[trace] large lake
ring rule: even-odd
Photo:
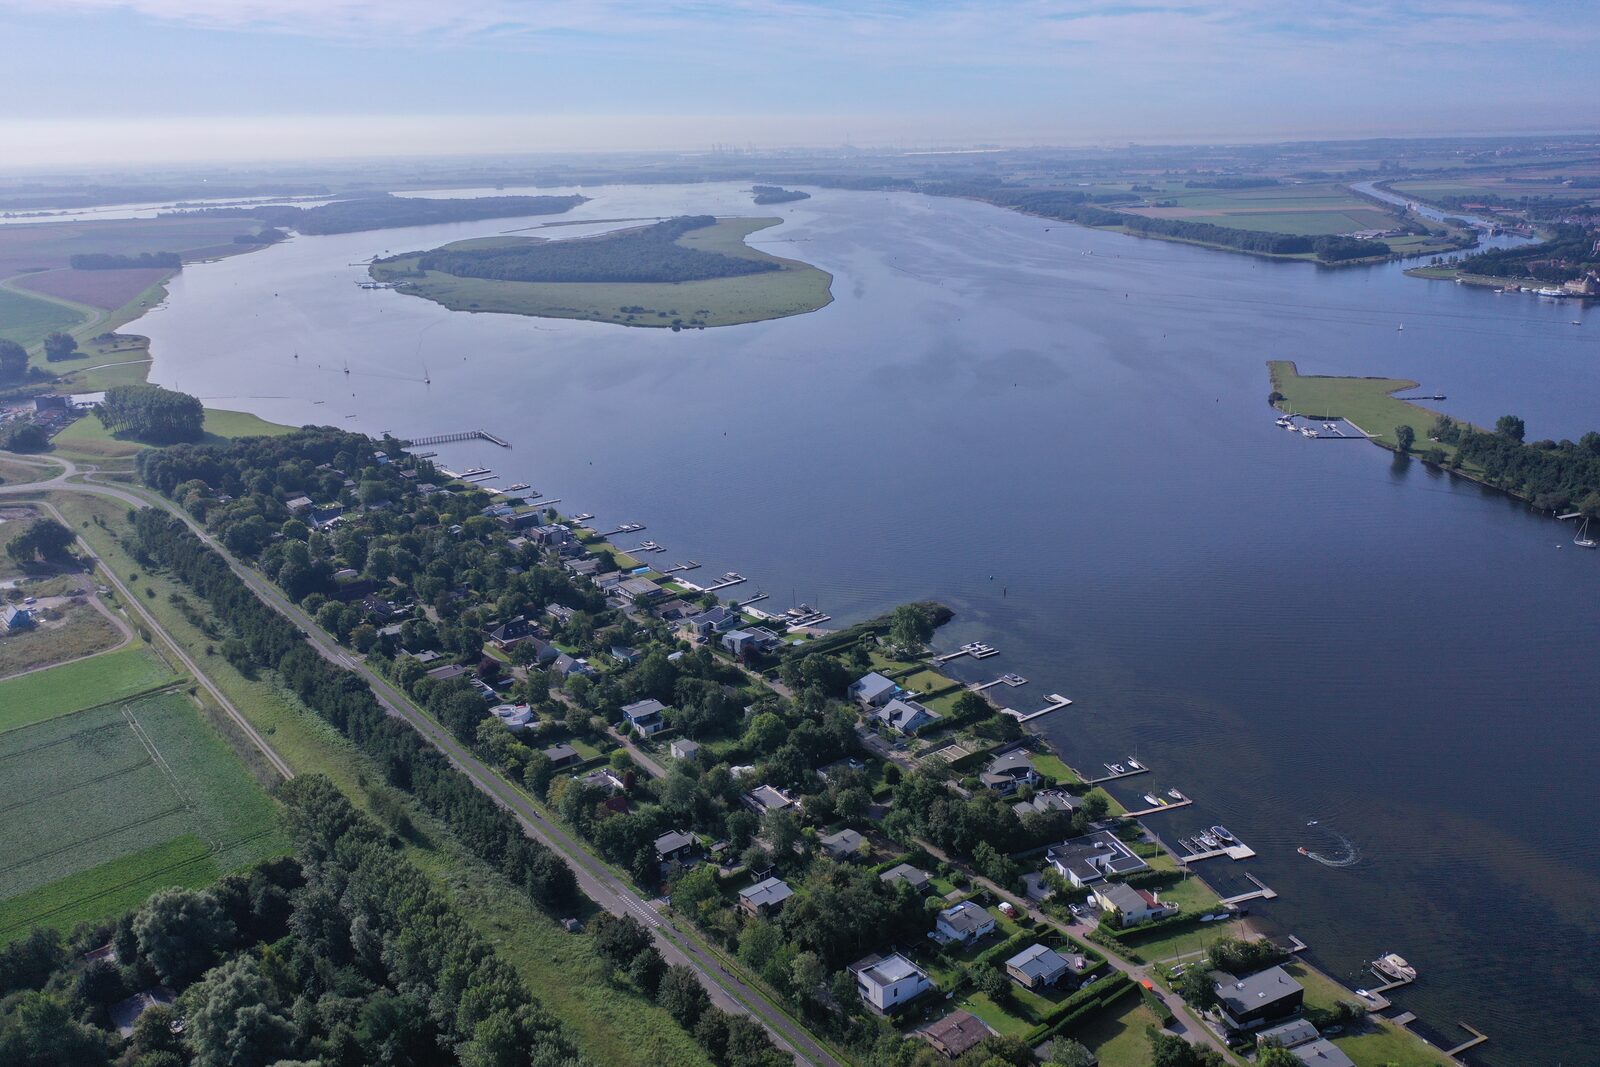
[[[1088,767],[1134,754],[1156,770],[1128,793],[1175,785],[1198,799],[1191,810],[1148,820],[1167,839],[1221,821],[1261,854],[1247,865],[1209,860],[1205,872],[1231,888],[1248,868],[1282,895],[1256,913],[1310,943],[1316,961],[1362,986],[1361,963],[1391,949],[1411,958],[1424,977],[1397,999],[1453,1042],[1460,1019],[1491,1033],[1484,1064],[1594,1062],[1589,1025],[1600,1016],[1600,864],[1592,818],[1600,724],[1600,555],[1571,548],[1571,527],[1358,441],[1311,441],[1273,427],[1265,360],[1292,357],[1304,372],[1415,377],[1450,413],[1484,424],[1509,411],[1527,419],[1530,437],[1574,438],[1600,424],[1600,317],[1575,305],[1403,278],[1397,265],[1332,272],[1096,232],[953,199],[815,190],[810,201],[759,209],[734,185],[584,188],[592,200],[563,220],[704,213],[784,216],[754,243],[833,272],[835,303],[811,316],[681,334],[578,322],[453,313],[416,298],[358,289],[367,257],[548,223],[548,217],[296,239],[265,251],[185,269],[164,305],[133,326],[154,339],[154,380],[277,420],[414,436],[484,427],[516,444],[441,447],[444,462],[481,463],[606,520],[645,522],[671,560],[697,558],[711,575],[736,567],[778,607],[806,600],[847,621],[913,598],[939,598],[958,611],[940,644],[986,639],[1004,655],[966,668],[969,678],[1016,670],[1034,681],[1008,695],[1021,707],[1060,691],[1076,703],[1038,723],[1071,760]],[[1334,869],[1296,855],[1297,845],[1333,855],[1344,840],[1360,861]]]

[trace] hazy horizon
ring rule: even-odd
[[[0,0],[10,62],[0,81],[11,107],[0,123],[0,158],[15,168],[590,151],[690,151],[729,147],[1043,145],[1242,142],[1457,135],[1511,135],[1600,128],[1593,55],[1600,26],[1577,0],[1426,0],[1389,9],[1358,0],[1333,0],[1302,12],[1265,0],[1212,3],[1033,0],[1013,3],[789,0],[733,0],[727,3],[467,0],[446,7],[419,0]]]

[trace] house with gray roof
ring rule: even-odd
[[[868,717],[903,735],[913,734],[937,721],[941,716],[915,701],[898,698],[894,698],[884,705],[869,713]]]
[[[775,877],[770,877],[739,892],[739,907],[749,914],[766,917],[780,910],[785,902],[794,895],[793,891],[785,882]]]
[[[1259,1031],[1256,1036],[1257,1048],[1273,1045],[1288,1049],[1300,1044],[1317,1039],[1320,1035],[1318,1029],[1308,1021],[1303,1019],[1297,1019]]]
[[[879,707],[901,693],[901,686],[879,672],[872,672],[851,683],[848,689],[849,698],[867,707]]]
[[[861,834],[849,828],[821,837],[820,844],[825,853],[835,860],[845,860],[858,858],[864,839]]]
[[[1315,1040],[1295,1047],[1289,1050],[1294,1057],[1306,1067],[1357,1067],[1355,1061],[1328,1039],[1319,1037]]]
[[[1074,970],[1068,957],[1043,944],[1036,943],[1006,960],[1004,966],[1009,976],[1026,988],[1032,990],[1056,986],[1060,979]]]
[[[1218,1002],[1218,1011],[1224,1022],[1234,1030],[1255,1029],[1295,1014],[1302,1009],[1304,998],[1304,988],[1279,965],[1242,978],[1222,974],[1214,989]]]
[[[1013,805],[1012,809],[1019,819],[1029,815],[1040,815],[1058,811],[1071,815],[1083,809],[1085,805],[1083,799],[1061,790],[1050,789],[1037,792],[1031,800],[1021,801]]]
[[[699,848],[699,842],[693,835],[679,831],[671,831],[655,839],[654,848],[659,860],[665,863],[681,863],[692,858]]]
[[[935,928],[928,936],[942,943],[969,943],[982,938],[995,930],[997,923],[995,917],[984,908],[973,901],[964,901],[938,913]]]
[[[980,783],[987,788],[1002,795],[1009,795],[1024,785],[1031,785],[1040,781],[1040,777],[1033,765],[1030,754],[1026,749],[1016,748],[995,757],[979,776]]]
[[[621,710],[626,722],[639,733],[647,735],[656,733],[665,728],[664,712],[668,709],[661,702],[652,698],[647,698],[624,706]]]
[[[903,882],[920,892],[924,891],[930,886],[931,878],[927,873],[907,863],[901,863],[880,874],[880,880],[887,883]]]

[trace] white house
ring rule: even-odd
[[[912,734],[938,720],[939,715],[915,701],[895,698],[871,713],[869,717],[883,723],[900,734]]]
[[[1146,890],[1133,888],[1123,883],[1103,883],[1094,888],[1093,893],[1097,903],[1108,914],[1114,910],[1121,913],[1121,926],[1125,928],[1173,915],[1180,911],[1177,906],[1160,902],[1156,894]]]
[[[667,707],[659,701],[652,698],[635,702],[624,706],[621,711],[629,725],[643,734],[653,734],[665,728],[663,714]]]
[[[850,966],[849,970],[856,976],[858,992],[864,1001],[881,1013],[889,1012],[930,990],[933,986],[926,973],[902,955],[897,953],[886,957],[871,955]]]

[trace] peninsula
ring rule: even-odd
[[[777,257],[744,244],[748,235],[779,223],[781,219],[687,216],[592,237],[553,241],[532,237],[497,237],[456,242],[431,251],[407,253],[377,261],[369,269],[371,276],[403,293],[427,298],[454,310],[485,311],[676,329],[748,323],[814,311],[831,302],[831,275],[806,263]]]

